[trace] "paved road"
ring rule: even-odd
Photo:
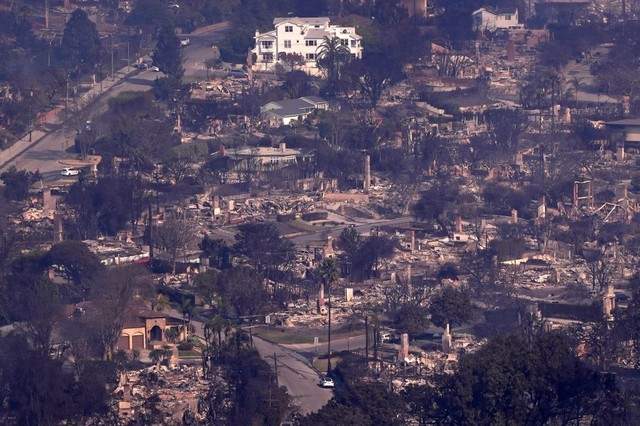
[[[58,162],[73,155],[65,152],[65,142],[72,141],[75,136],[75,131],[67,123],[43,125],[32,133],[33,143],[27,150],[7,163],[14,155],[8,151],[0,154],[0,172],[13,165],[20,169],[32,171],[38,170],[44,174],[45,183],[55,181],[61,176],[60,172],[64,166]],[[199,30],[188,36],[192,44],[184,48],[185,68],[185,80],[202,79],[206,77],[206,69],[202,62],[213,57],[212,45],[220,40],[229,23],[220,23]],[[145,91],[149,90],[154,80],[162,75],[150,70],[135,72],[124,78],[128,71],[126,67],[116,72],[116,81],[112,83],[109,79],[105,80],[101,93],[99,84],[92,89],[92,95],[96,95],[96,102],[92,108],[93,113],[90,119],[104,111],[109,99],[125,91]],[[16,150],[16,154],[21,150]]]
[[[333,396],[332,390],[324,389],[319,386],[320,375],[309,366],[308,362],[300,355],[293,351],[279,345],[273,344],[254,336],[254,345],[264,359],[274,368],[273,354],[276,354],[279,385],[286,386],[294,404],[299,407],[302,414],[319,411]]]
[[[276,354],[278,383],[282,386],[286,386],[289,394],[292,398],[293,404],[299,407],[302,414],[306,414],[317,411],[329,401],[333,395],[331,390],[322,388],[318,385],[320,377],[317,371],[313,369],[305,357],[295,351],[253,336],[254,346],[258,351],[263,359],[268,362],[272,369],[276,369],[272,355]],[[196,336],[204,340],[204,323],[192,319],[190,323],[194,327]],[[181,313],[174,309],[168,309],[166,313],[177,318],[182,318]]]

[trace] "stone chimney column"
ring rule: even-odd
[[[457,215],[456,218],[455,225],[456,233],[462,234],[463,232],[462,224],[462,220],[460,215]]]
[[[371,177],[370,172],[370,156],[366,154],[364,161],[364,190],[369,192],[370,186]]]
[[[451,350],[452,344],[452,337],[450,331],[450,327],[448,323],[447,322],[445,329],[445,330],[442,336],[442,351],[448,354]]]
[[[408,335],[407,333],[403,333],[400,340],[401,340],[399,353],[399,357],[401,361],[408,357],[409,355],[409,342]]]

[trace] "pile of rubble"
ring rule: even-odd
[[[193,413],[198,412],[198,400],[208,392],[210,381],[203,378],[202,368],[194,366],[174,366],[170,368],[163,365],[161,366],[153,366],[140,371],[125,372],[121,374],[119,385],[114,391],[118,404],[118,411],[121,419],[135,418],[137,414],[151,395],[157,394],[160,402],[156,408],[160,410],[169,423],[181,424],[184,411],[189,410]]]
[[[243,204],[237,206],[237,212],[241,215],[250,216],[273,215],[279,215],[295,213],[302,213],[311,211],[315,209],[315,200],[307,196],[288,196],[284,197],[254,198],[247,199]]]

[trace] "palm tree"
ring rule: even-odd
[[[185,341],[188,337],[187,321],[189,321],[193,315],[194,311],[194,306],[190,298],[183,298],[181,302],[181,312],[183,316],[184,337]]]
[[[347,319],[347,328],[348,332],[347,341],[347,351],[350,351],[350,335],[353,329],[360,321],[356,313],[354,311],[354,313],[350,315]]]
[[[205,329],[217,335],[217,345],[221,347],[222,341],[222,333],[224,332],[226,337],[231,329],[230,322],[225,318],[219,315],[217,315],[210,319],[205,325]]]
[[[584,82],[583,78],[576,75],[573,75],[570,79],[569,84],[573,89],[575,93],[575,106],[577,109],[578,101],[578,93],[579,91],[582,87]]]
[[[328,306],[327,304],[328,314],[328,350],[327,373],[329,376],[331,369],[331,289],[332,285],[339,277],[339,266],[336,258],[325,258],[318,268],[319,273],[322,278],[327,294]]]
[[[318,48],[316,52],[316,60],[319,67],[325,70],[327,77],[329,89],[331,94],[335,94],[335,86],[340,77],[340,67],[350,59],[350,51],[348,47],[337,37],[331,37],[325,36],[322,43]]]
[[[156,298],[152,301],[152,310],[161,312],[169,308],[170,306],[170,302],[167,296],[166,296],[162,294],[158,294]]]

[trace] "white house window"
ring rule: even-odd
[[[511,20],[511,15],[505,15],[505,20]]]
[[[309,60],[315,60],[315,54],[313,53],[307,53],[306,55],[306,59]]]
[[[284,43],[284,48],[291,48],[291,40],[285,40]]]
[[[348,46],[348,40],[344,39],[341,39],[340,41],[341,45],[346,46]]]
[[[264,53],[263,56],[263,60],[265,63],[269,63],[273,62],[273,54],[271,53]]]
[[[262,41],[261,43],[261,47],[264,49],[271,49],[273,46],[273,41]]]
[[[317,40],[306,40],[305,43],[306,46],[317,46]]]
[[[293,32],[293,26],[285,26],[285,32]]]
[[[356,40],[351,40],[351,47],[356,47]]]

